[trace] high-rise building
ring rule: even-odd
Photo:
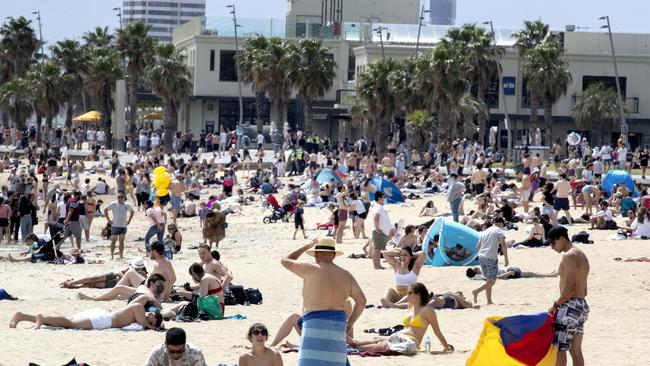
[[[430,0],[429,4],[430,16],[430,23],[436,25],[454,25],[456,18],[456,0]]]
[[[172,42],[172,32],[175,27],[188,21],[195,17],[205,16],[206,0],[168,0],[166,1],[123,1],[123,20],[125,24],[131,22],[140,20],[147,24],[152,26],[149,34],[163,43]]]

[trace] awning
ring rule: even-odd
[[[100,112],[96,111],[90,111],[86,113],[79,116],[74,117],[72,120],[78,122],[97,122],[101,119],[101,115]]]

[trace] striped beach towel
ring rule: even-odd
[[[298,359],[298,366],[338,366],[349,365],[347,358],[346,327],[346,316],[344,311],[327,310],[310,312],[303,315],[302,330]]]

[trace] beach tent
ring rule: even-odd
[[[441,218],[436,220],[427,233],[423,249],[427,257],[424,263],[434,266],[459,266],[474,265],[478,264],[478,255],[476,247],[480,237],[479,233],[471,228],[458,223],[446,218]],[[454,248],[458,244],[469,250],[471,255],[459,262],[455,261],[448,257],[445,251],[440,248]],[[430,257],[428,248],[430,241],[437,235],[439,235],[438,247],[434,249],[433,258]]]
[[[399,189],[392,183],[389,180],[377,177],[372,179],[370,183],[376,190],[385,193],[386,202],[391,204],[396,203],[404,202],[405,198]],[[371,201],[374,201],[374,193],[370,191],[370,197]]]
[[[467,361],[465,366],[519,365],[555,366],[557,354],[556,348],[552,343],[554,333],[553,324],[553,316],[545,312],[531,315],[518,315],[505,317],[499,316],[492,316],[485,320],[482,332],[475,348]]]
[[[73,121],[80,122],[97,122],[101,119],[101,114],[97,111],[89,111],[89,112],[73,118]]]
[[[330,184],[332,178],[336,184],[341,184],[342,182],[340,178],[336,175],[332,169],[326,169],[321,170],[315,179],[318,181],[319,185]],[[309,190],[311,187],[311,180],[307,181],[300,187],[305,190]]]
[[[612,193],[613,187],[616,184],[620,186],[623,182],[627,187],[633,194],[632,198],[637,198],[639,195],[637,191],[632,178],[628,172],[623,170],[612,170],[607,173],[602,182],[602,187],[610,194]]]

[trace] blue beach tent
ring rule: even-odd
[[[636,199],[639,195],[636,189],[634,182],[632,178],[628,172],[623,170],[610,170],[603,179],[602,183],[602,187],[611,195],[614,186],[616,183],[619,187],[624,182],[629,190],[633,193],[632,197]]]
[[[386,199],[386,203],[390,203],[391,204],[403,202],[406,200],[400,190],[392,183],[389,180],[378,177],[372,179],[370,183],[376,190],[384,193]],[[374,193],[370,191],[370,197],[371,201],[374,201]]]
[[[317,175],[316,179],[320,185],[329,184],[333,178],[335,184],[341,184],[342,182],[340,178],[336,174],[333,170],[329,169],[322,169],[318,175]],[[300,187],[304,189],[309,189],[311,185],[311,180],[307,181]]]
[[[478,265],[478,253],[476,247],[480,239],[479,233],[471,228],[458,223],[446,218],[440,218],[432,225],[426,235],[427,239],[423,246],[423,250],[426,254],[426,258],[425,263],[434,266],[455,266]],[[459,262],[455,261],[448,257],[445,251],[441,249],[454,247],[459,244],[470,251],[471,255]],[[438,247],[435,248],[433,258],[429,257],[429,244],[435,235],[439,235]]]

